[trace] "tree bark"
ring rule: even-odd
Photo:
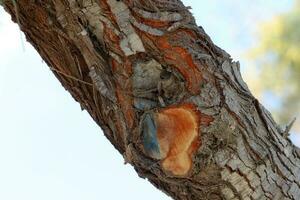
[[[82,107],[87,110],[116,149],[123,155],[126,162],[132,164],[140,177],[146,178],[155,186],[176,200],[257,199],[300,199],[300,152],[287,137],[287,131],[281,130],[273,120],[271,115],[251,93],[241,77],[238,62],[234,62],[228,54],[216,46],[202,28],[196,25],[194,19],[186,7],[178,0],[44,0],[19,0],[15,3],[9,0],[3,0],[2,5],[11,14],[13,21],[18,22],[27,39],[36,49],[62,84]]]

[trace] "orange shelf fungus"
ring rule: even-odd
[[[184,105],[180,105],[176,107],[170,107],[162,109],[155,113],[147,114],[143,121],[143,127],[142,125],[144,140],[144,147],[149,156],[161,160],[162,169],[177,176],[184,176],[192,169],[192,156],[198,148],[200,143],[198,135],[199,134],[200,114],[196,110],[194,106],[190,104],[186,104]]]

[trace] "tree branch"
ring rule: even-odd
[[[152,184],[172,197],[179,200],[210,199],[295,199],[300,197],[299,150],[277,130],[277,126],[270,114],[252,95],[241,76],[238,62],[233,62],[229,55],[214,44],[202,28],[196,25],[194,19],[186,7],[179,0],[104,0],[100,1],[52,0],[42,1],[18,0],[18,16],[11,1],[4,1],[4,8],[11,14],[14,21],[19,20],[19,24],[27,39],[37,50],[61,83],[102,128],[105,135],[123,156],[126,162],[132,164],[140,177],[147,178]]]

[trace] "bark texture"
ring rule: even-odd
[[[27,39],[36,49],[62,84],[99,125],[108,139],[123,156],[126,162],[132,164],[140,177],[146,178],[159,189],[177,200],[205,200],[230,199],[251,200],[263,199],[282,200],[300,200],[300,151],[286,138],[286,134],[276,125],[271,115],[253,96],[242,79],[239,69],[239,63],[232,60],[229,54],[215,46],[203,29],[195,24],[193,17],[185,6],[178,0],[18,0],[15,6],[11,0],[4,0],[2,5],[11,14],[13,21],[18,22]]]

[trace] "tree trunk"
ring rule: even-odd
[[[287,137],[287,131],[282,131],[276,124],[269,113],[252,95],[241,77],[238,62],[234,62],[227,53],[214,45],[203,29],[195,24],[194,19],[186,7],[178,0],[43,0],[3,0],[2,4],[12,17],[13,21],[18,22],[27,39],[36,49],[62,84],[99,125],[108,139],[123,156],[126,162],[132,164],[140,177],[146,178],[155,186],[177,200],[256,199],[300,199],[300,152]]]

